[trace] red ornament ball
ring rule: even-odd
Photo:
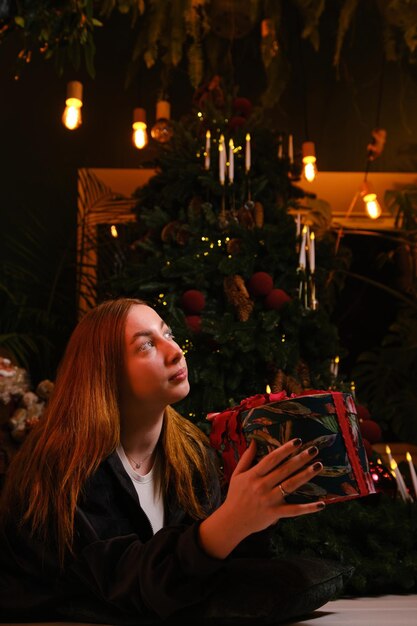
[[[201,316],[197,315],[187,315],[185,318],[188,327],[192,332],[197,334],[201,332],[201,328],[202,320]]]
[[[372,444],[380,442],[382,439],[382,432],[380,427],[378,423],[371,419],[365,419],[359,422],[360,431],[363,438],[367,440]]]
[[[283,289],[274,288],[270,292],[265,298],[264,303],[266,308],[272,310],[279,310],[292,299]]]
[[[363,405],[357,404],[356,406],[357,414],[359,421],[370,419],[371,416],[369,411],[368,408]]]
[[[239,115],[246,118],[250,116],[252,112],[253,106],[250,100],[244,97],[236,97],[232,103],[232,107],[234,115]]]
[[[247,122],[246,118],[238,115],[235,115],[230,118],[229,124],[228,122],[228,127],[231,132],[235,132],[245,125]]]
[[[273,279],[271,275],[264,271],[260,271],[253,274],[249,280],[247,284],[248,290],[252,296],[267,296],[273,289]]]
[[[200,291],[195,289],[190,289],[183,293],[181,300],[181,304],[183,308],[188,314],[192,314],[196,315],[200,313],[204,308],[206,303],[204,294]]]

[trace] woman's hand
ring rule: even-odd
[[[313,460],[319,452],[317,447],[313,446],[298,453],[302,442],[298,439],[294,439],[275,449],[253,465],[256,453],[256,441],[252,441],[240,459],[232,475],[225,501],[219,508],[200,525],[200,538],[205,551],[218,558],[224,558],[248,535],[263,530],[283,517],[293,517],[316,512],[326,506],[322,501],[304,504],[290,504],[285,501],[285,497],[309,481],[323,469],[322,463]]]

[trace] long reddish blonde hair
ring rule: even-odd
[[[58,369],[53,392],[41,421],[28,435],[9,466],[2,492],[1,509],[2,522],[6,523],[13,513],[19,515],[22,524],[28,524],[33,534],[49,540],[51,529],[57,546],[60,562],[64,561],[65,553],[72,548],[75,511],[80,492],[86,480],[106,457],[114,451],[120,442],[119,386],[124,372],[124,333],[127,314],[134,304],[148,304],[140,299],[121,298],[114,300],[107,300],[85,314],[72,334]],[[180,415],[171,407],[167,407],[159,445],[162,449],[161,484],[164,495],[173,483],[181,506],[196,520],[207,515],[194,490],[195,473],[200,476],[206,495],[210,491],[209,474],[208,438],[198,427]]]

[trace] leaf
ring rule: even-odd
[[[84,47],[84,55],[86,67],[87,71],[91,78],[95,78],[95,67],[94,63],[95,53],[95,46],[93,37],[91,33],[89,33],[87,41]]]
[[[333,65],[338,67],[340,62],[340,56],[342,48],[346,33],[352,21],[353,17],[358,5],[358,0],[344,0],[344,2],[340,13],[337,32],[336,39],[336,46],[334,55],[333,60]]]

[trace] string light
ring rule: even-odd
[[[133,137],[132,137],[134,145],[139,149],[143,149],[148,143],[147,127],[146,120],[146,112],[144,108],[135,108],[133,112],[133,121],[132,125],[133,131]]]
[[[81,107],[83,106],[82,98],[83,92],[83,86],[81,82],[77,81],[70,81],[67,85],[67,95],[65,104],[66,104],[62,117],[62,121],[65,127],[70,130],[76,130],[82,123]]]

